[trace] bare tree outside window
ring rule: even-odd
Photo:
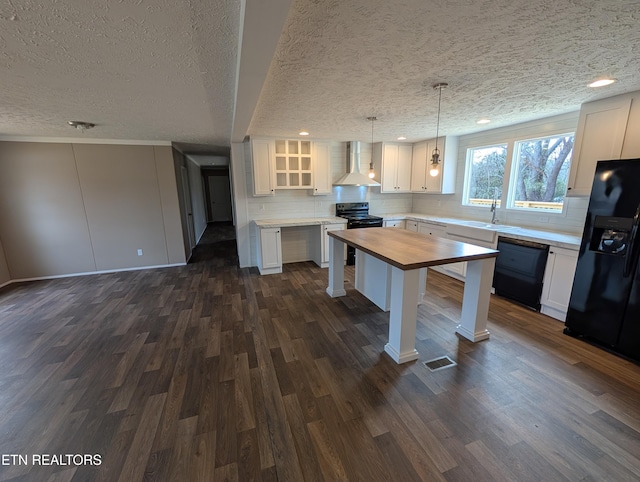
[[[470,170],[468,181],[468,195],[467,204],[476,205],[489,205],[495,198],[498,207],[500,205],[500,199],[502,194],[502,190],[506,161],[507,145],[493,146],[469,149],[468,153],[469,159],[468,165]]]
[[[508,167],[511,174],[505,199],[507,208],[561,213],[563,210],[574,143],[574,132],[543,137],[467,149],[467,173],[463,198],[464,205],[490,206],[495,198],[498,207],[500,207],[505,173]],[[511,150],[512,145],[514,154],[511,159],[507,159],[507,152]]]
[[[511,184],[515,193],[510,207],[517,208],[562,211],[568,180],[570,163],[574,142],[574,137],[572,133],[544,138],[520,141],[515,144],[515,157],[514,161],[515,173]]]

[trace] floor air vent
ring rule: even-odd
[[[431,371],[435,371],[455,366],[457,364],[447,356],[443,356],[435,359],[424,362],[425,366]]]

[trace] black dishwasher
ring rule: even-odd
[[[548,245],[528,241],[499,237],[497,247],[499,251],[496,261],[493,283],[495,294],[510,299],[539,311],[541,306],[540,301],[542,290],[544,273],[549,250]]]

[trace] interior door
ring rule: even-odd
[[[229,177],[227,176],[216,176],[208,176],[209,184],[211,216],[213,222],[224,222],[232,220],[231,199]]]

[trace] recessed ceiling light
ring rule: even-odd
[[[408,139],[404,136],[400,136],[396,139],[399,140],[405,140]]]
[[[487,118],[482,118],[478,120],[477,119],[477,124],[487,124],[491,122],[491,120]]]
[[[588,83],[588,87],[593,87],[591,88],[606,86],[611,84],[615,82],[615,79],[605,78],[601,79],[599,79],[589,84]]]
[[[310,133],[306,131],[303,131],[299,132],[299,135],[304,136],[308,136],[309,134]]]

